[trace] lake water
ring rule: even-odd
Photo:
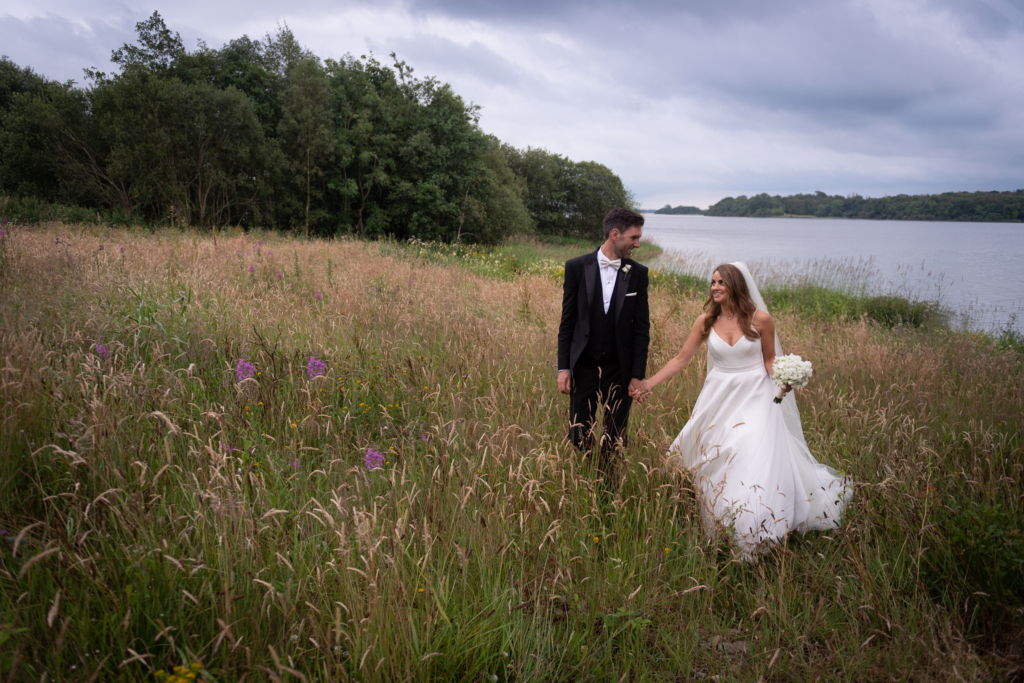
[[[898,282],[924,298],[935,299],[937,295],[945,306],[969,315],[971,328],[988,330],[1005,325],[1013,313],[1018,313],[1016,328],[1024,332],[1024,223],[970,223],[793,218],[742,218],[645,214],[644,238],[670,251],[703,252],[715,263],[731,261],[849,259],[873,259],[883,290]]]

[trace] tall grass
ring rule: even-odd
[[[1015,578],[1021,511],[1022,360],[979,337],[948,331],[891,330],[862,319],[826,320],[787,309],[775,316],[787,348],[815,360],[815,382],[798,394],[811,451],[859,483],[841,530],[794,537],[756,564],[744,564],[704,534],[688,477],[662,470],[662,454],[686,419],[704,376],[699,362],[634,413],[621,482],[599,482],[593,467],[564,444],[567,400],[554,389],[554,358],[561,286],[550,273],[494,277],[383,245],[350,241],[299,242],[271,235],[219,237],[50,226],[19,230],[3,239],[0,278],[0,449],[0,675],[8,680],[611,680],[990,680],[1018,666],[1022,594]],[[700,299],[661,285],[652,291],[652,369],[675,353],[699,310]],[[954,533],[963,520],[997,520],[1001,529],[965,538]],[[325,362],[325,374],[309,377],[310,357]],[[996,572],[985,571],[992,552],[1005,559]]]

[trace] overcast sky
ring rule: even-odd
[[[392,50],[422,75],[450,82],[461,96],[482,106],[482,128],[517,146],[543,147],[576,160],[596,160],[618,173],[646,209],[685,203],[705,207],[727,195],[821,191],[865,195],[1024,188],[1024,0],[680,0],[617,2],[594,0],[432,0],[281,3],[268,0],[165,0],[159,7],[130,0],[4,0],[0,8],[0,53],[49,77],[80,80],[83,66],[107,67],[111,50],[134,39],[134,24],[157,9],[192,48],[200,38],[215,47],[242,35],[261,36],[286,22],[303,44],[324,58],[373,53],[384,62]]]

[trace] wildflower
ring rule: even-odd
[[[318,302],[322,300],[322,295],[320,291],[318,290],[317,289],[315,296],[315,297]]]
[[[300,467],[300,462],[298,458],[297,458],[292,461],[291,465],[294,469],[298,470]]]
[[[279,270],[277,273],[277,277],[278,281],[281,281],[283,279],[283,275]]]
[[[430,437],[426,434],[424,434],[420,436],[421,440],[425,442],[425,443],[429,442]]]
[[[600,541],[599,537],[595,535],[594,537],[593,535],[593,540],[595,543],[599,543]]]
[[[384,457],[382,453],[372,448],[368,448],[365,459],[365,465],[368,470],[378,469],[382,467],[384,463]]]
[[[250,264],[249,269],[249,273],[254,273],[254,264]]]
[[[119,250],[121,254],[123,254],[125,250],[125,247],[121,245]]]
[[[244,359],[240,359],[237,361],[236,372],[237,381],[240,382],[246,379],[252,378],[255,376],[256,370],[254,364]]]
[[[95,344],[95,352],[98,357],[103,360],[107,360],[110,356],[110,350],[108,345],[102,344]]]
[[[666,547],[665,549],[664,547],[664,551],[667,555],[670,551],[669,548]]]
[[[311,356],[308,361],[307,368],[308,377],[311,379],[316,377],[326,375],[326,363],[318,358]]]

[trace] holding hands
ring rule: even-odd
[[[653,390],[649,385],[647,379],[634,379],[631,380],[629,387],[629,396],[639,403],[643,403],[651,395]]]

